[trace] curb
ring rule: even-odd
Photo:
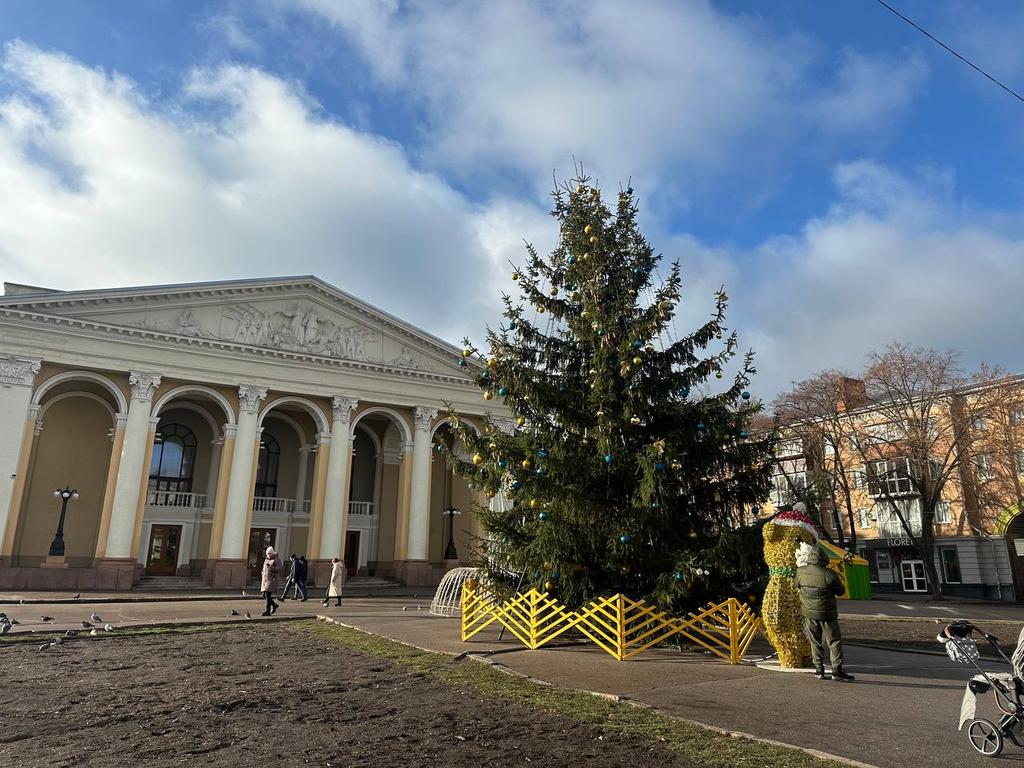
[[[257,593],[241,595],[233,593],[224,593],[216,595],[194,595],[172,594],[164,596],[89,597],[87,593],[79,599],[65,598],[52,599],[40,598],[15,599],[11,598],[0,599],[0,606],[17,605],[88,604],[133,603],[194,602],[236,600],[262,600],[263,596]],[[433,595],[425,593],[395,593],[355,592],[345,594],[345,598],[386,598],[427,599]],[[310,598],[319,597],[311,594]]]
[[[620,695],[586,689],[561,686],[529,675],[492,660],[487,657],[507,650],[462,652],[458,654],[430,649],[347,624],[332,617],[317,615],[317,619],[355,630],[364,634],[380,638],[425,652],[450,657],[456,660],[469,659],[489,666],[498,671],[544,687],[557,688],[561,690],[584,694],[654,712],[677,721],[699,727],[725,737],[746,739],[757,742],[799,751],[816,758],[833,761],[855,768],[879,768],[874,765],[820,750],[784,742],[739,731],[733,731],[673,714],[648,704]]]

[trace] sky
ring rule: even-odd
[[[730,293],[728,324],[757,355],[756,394],[767,397],[826,367],[859,371],[867,353],[893,342],[961,350],[968,368],[983,361],[1024,373],[1024,154],[1024,104],[963,64],[872,0],[774,0],[512,1],[214,0],[0,1],[0,280],[71,289],[312,273],[453,343],[499,322],[500,292],[512,290],[510,263],[524,262],[524,240],[549,249],[557,232],[549,211],[552,180],[571,178],[577,161],[611,194],[631,183],[641,206],[641,227],[658,252],[683,264],[684,296],[677,321],[680,332],[707,319],[721,285]],[[892,0],[895,7],[1017,91],[1024,92],[1024,5],[1014,0]]]

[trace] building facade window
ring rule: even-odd
[[[939,501],[935,507],[935,512],[934,523],[947,524],[952,523],[952,515],[950,502],[945,501]]]
[[[987,431],[988,426],[986,417],[975,417],[972,421],[972,427],[975,431],[979,432],[983,432]]]
[[[875,516],[873,510],[869,507],[861,507],[856,510],[858,524],[858,528],[867,529],[874,527],[875,521]]]
[[[905,457],[900,458],[875,460],[871,462],[871,469],[868,479],[868,487],[869,495],[873,497],[892,496],[906,496],[914,493],[910,478],[909,467],[909,460]]]
[[[1009,411],[1009,424],[1016,426],[1024,424],[1024,408],[1015,408]]]
[[[280,458],[280,447],[278,442],[272,435],[265,433],[261,437],[254,496],[259,497],[277,497],[277,480]]]
[[[168,424],[159,428],[154,439],[148,486],[150,490],[190,493],[192,488],[197,442],[195,435],[188,427],[180,424]]]
[[[1017,452],[1016,459],[1016,472],[1020,475],[1024,475],[1024,449]]]
[[[779,441],[775,447],[775,455],[778,457],[786,457],[799,456],[803,454],[803,442],[801,438],[793,438]]]
[[[974,457],[974,464],[977,479],[982,482],[990,480],[994,478],[994,472],[992,464],[992,458],[990,454],[979,454]]]
[[[852,471],[853,485],[855,489],[862,490],[867,487],[867,478],[865,472],[862,470],[856,470]]]
[[[949,547],[940,547],[939,551],[942,564],[943,574],[945,582],[951,584],[958,584],[962,583],[962,579],[959,561],[958,549],[954,546]]]

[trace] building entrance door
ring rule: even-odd
[[[357,531],[347,531],[346,536],[344,555],[344,559],[347,575],[352,576],[356,575],[359,565],[359,549],[361,532]]]
[[[901,569],[901,578],[903,591],[908,592],[920,592],[922,593],[927,591],[927,583],[924,562],[921,560],[903,560],[900,565]]]
[[[260,582],[261,578],[263,562],[265,558],[265,551],[268,546],[276,546],[276,538],[277,528],[251,528],[250,531],[247,560],[249,583]]]
[[[176,574],[182,527],[169,525],[153,525],[151,529],[146,568],[147,575],[164,576],[172,576]]]

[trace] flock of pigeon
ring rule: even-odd
[[[66,638],[75,637],[86,631],[91,637],[99,634],[101,629],[105,632],[111,632],[115,629],[112,624],[103,622],[101,617],[94,611],[88,619],[80,622],[82,629],[67,629],[63,636],[57,636],[52,640],[45,642],[39,646],[38,650],[42,651],[55,646],[62,645]],[[8,635],[12,628],[21,624],[18,620],[10,617],[5,612],[0,612],[0,635]],[[43,615],[39,618],[42,623],[47,624],[54,621],[54,617]],[[79,599],[81,594],[75,594],[72,599]]]

